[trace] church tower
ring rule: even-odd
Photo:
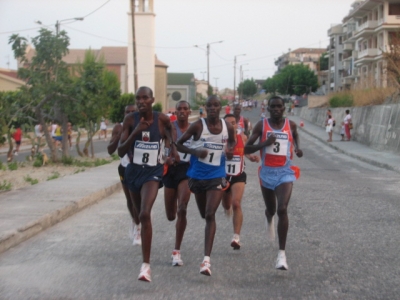
[[[136,51],[136,58],[138,82],[138,86],[134,87],[134,70],[133,47],[132,28],[131,13],[128,14],[128,75],[128,92],[135,93],[135,89],[141,86],[149,86],[155,94],[155,25],[154,0],[134,0],[135,8],[135,29]],[[131,0],[129,2],[129,8],[131,5]]]

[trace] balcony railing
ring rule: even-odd
[[[344,43],[343,46],[343,50],[352,51],[354,49],[353,44],[349,43]]]
[[[376,20],[371,20],[369,21],[368,21],[364,23],[357,28],[357,33],[358,33],[364,30],[369,29],[373,29],[377,27],[378,25],[378,21]]]
[[[358,55],[358,59],[361,59],[367,57],[372,57],[380,55],[380,50],[376,48],[371,48],[367,49],[364,50],[360,51],[359,51]]]

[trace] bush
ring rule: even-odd
[[[353,98],[352,94],[348,93],[337,93],[329,99],[330,108],[331,107],[333,108],[338,107],[348,107],[353,106]]]
[[[120,158],[117,154],[113,153],[112,155],[111,153],[112,160],[119,160]]]
[[[19,169],[18,168],[18,166],[17,162],[11,162],[9,163],[8,164],[8,169],[12,171],[15,170]]]
[[[39,182],[38,179],[34,179],[32,178],[28,175],[24,177],[24,179],[26,182],[30,182],[31,184],[32,185],[37,184]]]
[[[53,172],[52,175],[47,178],[47,181],[59,178],[60,174],[57,172]]]
[[[221,107],[229,105],[229,100],[223,99],[225,100],[221,100]]]
[[[155,103],[152,107],[152,109],[153,111],[162,112],[162,104],[160,103]]]
[[[63,156],[61,160],[61,161],[63,164],[64,165],[72,165],[74,163],[74,159],[71,157]]]
[[[108,164],[111,162],[105,159],[96,159],[94,162],[94,166],[98,167],[99,166],[103,165]]]
[[[0,191],[6,191],[11,190],[12,186],[13,185],[9,182],[5,180],[4,179],[3,183],[0,183]]]

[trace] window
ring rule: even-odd
[[[400,15],[400,4],[398,3],[389,3],[389,15]]]

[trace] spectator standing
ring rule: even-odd
[[[13,135],[13,139],[14,139],[16,144],[16,148],[14,152],[14,155],[17,156],[20,148],[22,137],[22,131],[19,125],[18,126],[17,124],[16,129]]]
[[[347,136],[347,141],[350,141],[351,139],[351,134],[350,130],[352,129],[352,121],[351,117],[350,112],[349,110],[346,110],[346,115],[344,119],[345,130],[346,138]]]

